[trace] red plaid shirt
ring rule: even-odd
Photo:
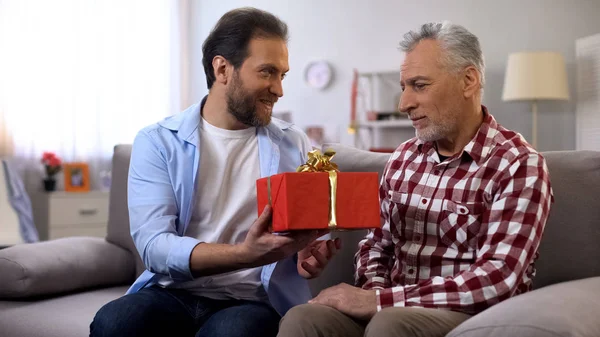
[[[364,289],[377,289],[378,310],[393,306],[439,308],[474,314],[512,296],[529,290],[535,273],[534,261],[553,198],[545,160],[519,134],[502,128],[483,106],[485,117],[479,131],[460,153],[441,162],[433,143],[420,141],[416,138],[402,144],[391,157],[386,166],[380,188],[382,228],[369,232],[356,255],[356,284]]]

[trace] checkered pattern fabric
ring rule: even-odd
[[[549,176],[545,161],[519,134],[505,129],[484,108],[484,120],[478,132],[462,152],[441,162],[433,143],[413,139],[402,144],[391,157],[386,166],[380,188],[382,228],[370,231],[360,245],[356,258],[356,284],[364,289],[376,289],[379,310],[392,306],[407,306],[447,309],[473,314],[510,297],[529,290],[535,273],[534,263],[540,241],[553,199]]]

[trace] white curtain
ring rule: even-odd
[[[98,187],[99,172],[110,169],[110,160],[114,144],[132,142],[137,131],[143,127],[179,111],[188,105],[187,70],[188,0],[175,1],[159,0],[71,0],[0,0],[0,118],[0,142],[4,143],[4,153],[11,153],[23,169],[29,184],[41,185],[42,169],[39,160],[43,151],[54,151],[65,161],[83,161],[89,163],[93,187]]]

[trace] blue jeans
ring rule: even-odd
[[[99,310],[90,326],[90,337],[109,336],[113,337],[126,336],[132,337],[139,336],[158,336],[162,337],[171,336],[182,337],[189,336],[204,337],[221,336],[225,337],[230,336],[248,337],[261,336],[276,336],[281,316],[268,304],[256,302],[232,300],[214,300],[192,295],[183,290],[169,289],[155,286],[143,289],[136,293],[127,295],[106,304]]]

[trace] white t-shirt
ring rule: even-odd
[[[256,194],[256,181],[260,176],[260,168],[256,128],[252,127],[244,130],[226,130],[215,127],[203,119],[200,134],[200,166],[198,171],[195,209],[185,235],[196,238],[203,242],[210,243],[233,244],[243,242],[249,229],[257,217]],[[267,296],[260,279],[262,267],[257,267],[211,276],[201,277],[191,281],[177,284],[171,283],[170,287],[182,288],[200,296],[216,299],[237,299],[267,301]]]

